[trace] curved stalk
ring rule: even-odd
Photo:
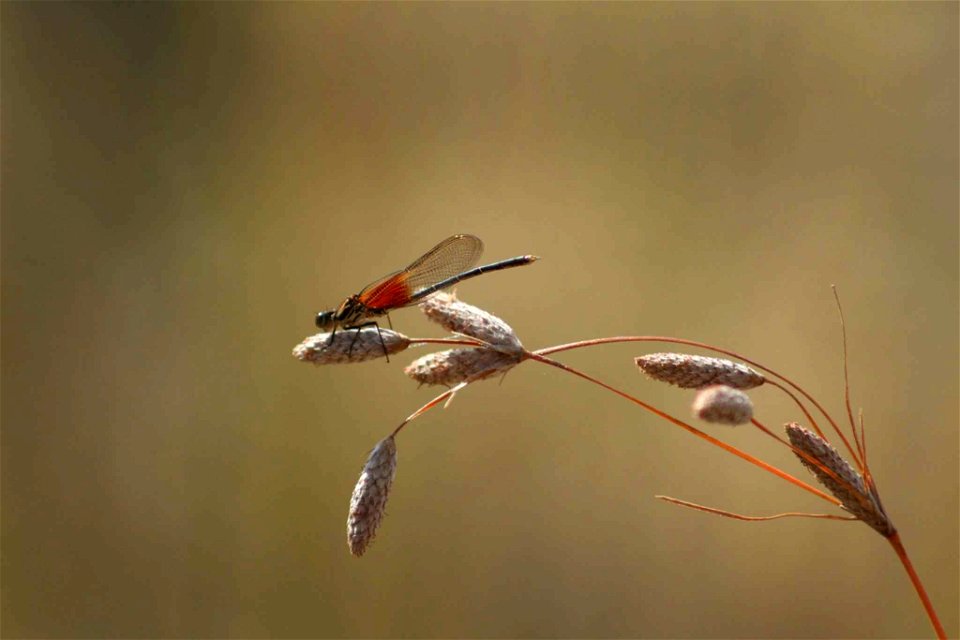
[[[744,452],[737,448],[709,435],[702,431],[624,392],[578,370],[544,356],[537,352],[531,352],[530,357],[535,360],[558,368],[573,374],[598,385],[640,406],[646,410],[686,430],[692,434],[738,457],[836,505],[840,506],[840,501],[769,464]]]
[[[832,417],[817,400],[796,383],[783,375],[735,352],[697,341],[665,336],[616,336],[575,342],[548,348],[536,352],[542,355],[548,355],[559,352],[590,346],[627,342],[662,342],[678,344],[700,348],[736,358],[782,380],[798,391],[802,395],[826,418],[851,455],[856,465],[862,469],[864,466],[856,452]]]
[[[898,533],[894,533],[893,535],[887,538],[900,560],[908,574],[912,583],[933,627],[938,638],[943,639],[947,638],[946,632],[937,615],[923,585],[921,580],[915,570],[903,545]]]

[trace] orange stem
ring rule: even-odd
[[[681,506],[729,518],[750,522],[756,522],[767,521],[789,517],[804,517],[818,519],[827,519],[849,521],[857,521],[858,518],[851,516],[844,516],[829,514],[820,514],[797,512],[789,512],[764,516],[749,516],[694,503],[663,495],[656,495],[655,498]]]
[[[530,357],[540,362],[559,368],[596,384],[640,406],[650,412],[686,430],[692,434],[781,478],[836,505],[840,506],[840,501],[769,464],[742,451],[735,447],[717,439],[674,417],[620,390],[573,368],[546,357],[537,352],[530,352]]]
[[[946,632],[939,619],[928,596],[920,578],[913,566],[899,536],[899,533],[895,533],[887,538],[905,568],[935,631],[938,638],[943,639],[947,638]]]
[[[817,400],[796,383],[783,375],[735,352],[692,340],[662,336],[618,336],[581,341],[540,350],[536,353],[544,355],[590,346],[626,342],[664,342],[696,347],[709,350],[739,359],[762,370],[782,380],[794,388],[824,415],[849,452],[852,458],[859,468],[863,468],[863,464],[855,451],[835,421]],[[818,432],[819,428],[812,424]]]

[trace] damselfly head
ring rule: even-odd
[[[324,330],[333,328],[336,312],[332,310],[317,313],[315,323],[318,328]]]

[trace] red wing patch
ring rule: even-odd
[[[411,303],[411,292],[406,282],[408,274],[405,272],[401,272],[364,290],[359,296],[361,302],[364,306],[373,311],[386,310],[405,306]]]

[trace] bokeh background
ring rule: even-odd
[[[581,380],[533,363],[470,388],[402,433],[397,480],[380,537],[362,560],[349,556],[343,532],[349,496],[369,448],[437,390],[417,387],[400,371],[425,349],[382,362],[319,369],[293,360],[290,349],[313,331],[312,316],[458,231],[480,235],[489,260],[535,252],[540,263],[465,282],[459,296],[505,317],[530,348],[607,335],[671,335],[732,348],[798,380],[838,417],[844,416],[840,330],[830,285],[838,285],[848,322],[853,406],[864,408],[871,462],[886,504],[951,635],[958,634],[958,3],[424,4],[2,3],[2,10],[2,634],[6,637],[734,637],[928,637],[931,630],[904,572],[885,541],[863,524],[797,519],[749,524],[668,506],[652,496],[665,494],[748,514],[831,510],[830,506]],[[637,375],[631,358],[667,345],[603,346],[561,358],[684,418],[691,395]],[[806,479],[792,454],[751,428],[710,430]],[[759,418],[773,428],[801,416],[773,389],[754,392]],[[392,314],[393,326],[414,336],[442,336],[413,309]]]

